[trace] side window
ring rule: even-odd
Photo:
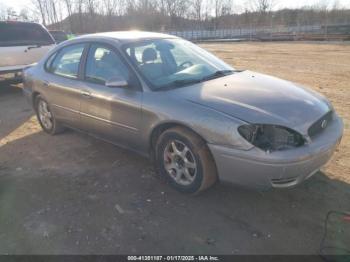
[[[90,82],[104,85],[107,81],[113,78],[119,76],[130,82],[130,73],[128,69],[121,59],[118,54],[104,46],[92,44],[89,51],[86,66],[85,75],[85,79]]]
[[[78,44],[70,46],[64,48],[60,50],[58,54],[53,61],[50,68],[50,72],[54,73],[54,74],[66,77],[72,78],[76,78],[78,77],[79,67],[80,62],[85,45],[86,44]]]

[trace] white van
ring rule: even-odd
[[[55,46],[55,41],[45,28],[41,25],[36,23],[13,21],[0,21],[0,74],[16,73],[21,72],[23,68],[27,67],[27,66],[40,60],[42,56],[46,54],[49,50]]]

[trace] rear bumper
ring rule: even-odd
[[[29,65],[19,65],[17,66],[12,66],[0,67],[0,74],[5,74],[14,73],[23,72],[21,71]]]
[[[215,160],[217,167],[220,180],[230,182],[244,186],[258,188],[282,188],[294,186],[309,178],[328,162],[340,142],[343,131],[343,123],[339,117],[335,117],[331,124],[327,128],[324,132],[314,139],[310,144],[291,150],[279,151],[268,153],[256,148],[246,151],[231,148],[212,144],[208,145]]]

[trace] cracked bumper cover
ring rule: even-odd
[[[209,144],[208,145],[215,160],[220,180],[229,182],[244,186],[259,188],[265,188],[278,187],[278,188],[295,186],[310,177],[329,161],[340,141],[343,133],[343,122],[337,115],[330,125],[310,143],[301,147],[290,150],[278,151],[267,153],[257,148],[253,148],[247,151],[241,150],[219,145]]]

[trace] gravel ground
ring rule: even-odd
[[[42,132],[30,108],[21,93],[20,85],[14,86],[4,83],[0,84],[0,254],[194,254],[317,254],[323,233],[323,225],[326,214],[329,210],[349,210],[350,189],[349,132],[350,94],[348,82],[350,74],[350,45],[339,44],[262,44],[238,44],[202,45],[240,68],[247,68],[268,73],[305,84],[327,95],[345,120],[347,129],[341,147],[327,168],[296,188],[285,190],[273,190],[266,192],[253,191],[221,183],[203,194],[194,197],[177,193],[155,174],[151,162],[135,154],[76,132],[68,131],[52,138]],[[329,242],[348,247],[350,230],[335,232]]]

